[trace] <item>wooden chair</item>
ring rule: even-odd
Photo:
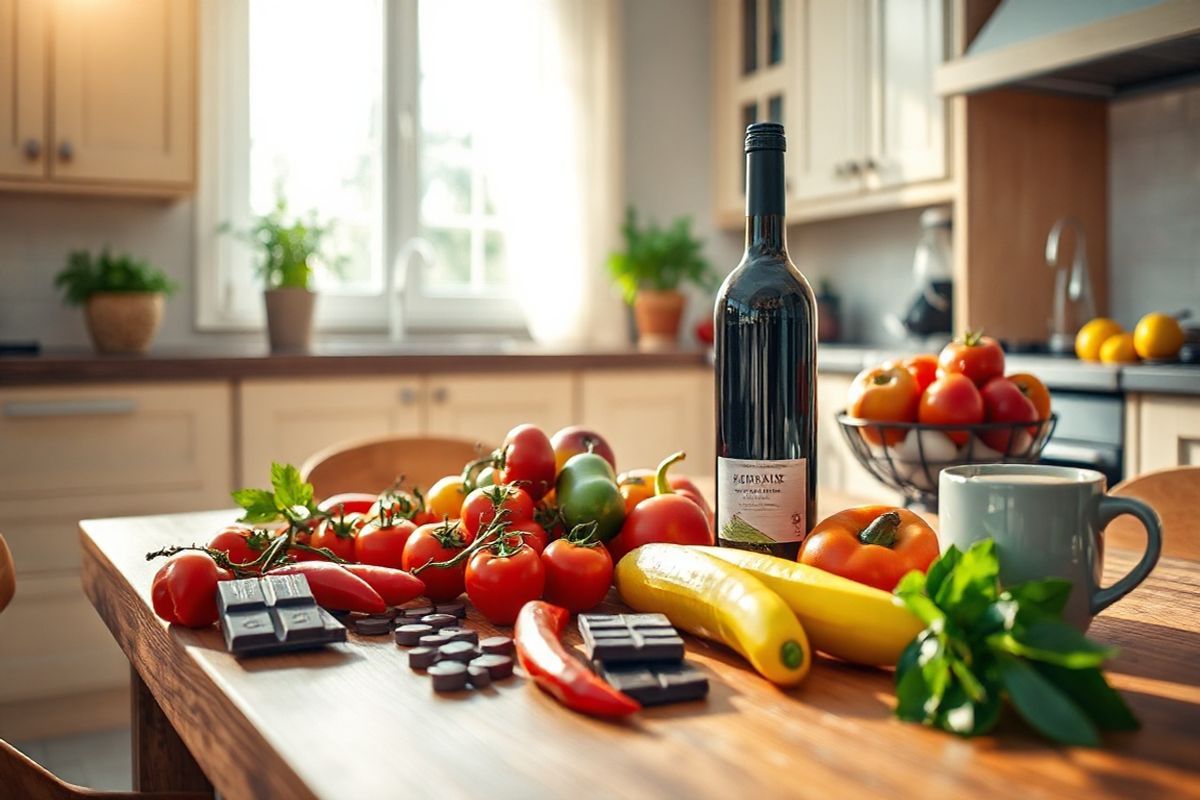
[[[336,445],[312,455],[301,467],[302,478],[313,484],[315,496],[320,500],[342,492],[362,492],[377,493],[391,486],[402,476],[406,484],[426,490],[441,477],[460,473],[468,462],[491,450],[489,447],[458,439],[424,437],[416,438],[397,437],[362,440]]]
[[[1153,507],[1161,519],[1163,527],[1163,556],[1200,559],[1200,466],[1184,466],[1155,471],[1122,482],[1111,490],[1112,495],[1139,499]],[[1145,535],[1140,523],[1129,517],[1119,517],[1106,528],[1105,538],[1108,544],[1136,550],[1144,547]]]
[[[185,793],[170,792],[166,793],[110,792],[91,790],[64,782],[3,740],[0,740],[0,798],[20,798],[24,800],[211,800],[211,795],[191,792]],[[4,537],[0,533],[0,612],[6,607],[15,592],[15,567]]]

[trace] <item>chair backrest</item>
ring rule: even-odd
[[[1163,555],[1200,560],[1200,517],[1196,516],[1200,504],[1200,466],[1185,466],[1151,472],[1122,482],[1112,489],[1111,494],[1139,499],[1153,507],[1161,518],[1163,526]],[[1119,517],[1106,528],[1105,538],[1108,544],[1137,550],[1144,546],[1145,535],[1139,522],[1129,517]]]
[[[320,500],[342,492],[379,492],[393,485],[402,475],[406,484],[426,490],[441,477],[460,473],[466,464],[492,449],[466,440],[428,437],[397,437],[363,440],[336,445],[312,455],[301,467],[301,477],[313,484],[315,496]]]
[[[4,610],[11,600],[15,592],[15,568],[11,554],[3,535],[0,533],[0,611]]]
[[[30,800],[211,800],[211,794],[188,792],[166,792],[152,793],[95,791],[64,782],[4,741],[0,739],[0,797]]]

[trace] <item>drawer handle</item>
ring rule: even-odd
[[[137,408],[136,401],[126,398],[78,400],[46,401],[13,401],[5,402],[3,408],[5,417],[18,418],[72,417],[85,416],[119,416],[133,414]]]

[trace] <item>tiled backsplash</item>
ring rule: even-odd
[[[1155,310],[1171,312],[1187,308],[1200,315],[1200,85],[1113,102],[1110,108],[1110,314],[1125,326],[1132,326],[1142,314]]]

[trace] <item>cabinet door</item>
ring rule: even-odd
[[[422,433],[421,407],[422,381],[418,378],[333,378],[304,380],[247,380],[241,385],[238,405],[241,430],[240,484],[252,486],[266,486],[272,462],[289,463],[300,467],[308,457],[327,447],[352,440],[391,435],[418,435]]]
[[[802,129],[789,139],[789,150],[794,153],[790,165],[794,175],[793,196],[802,201],[859,193],[864,188],[862,169],[866,151],[865,127],[866,0],[799,0],[797,31],[799,44],[795,49],[795,102],[799,105],[794,118],[802,121]]]
[[[475,440],[487,446],[499,445],[509,430],[521,423],[534,423],[550,434],[572,423],[575,415],[575,383],[570,373],[498,373],[474,375],[429,375],[427,432],[434,436],[446,436]]]
[[[883,188],[945,178],[947,170],[945,101],[934,91],[934,73],[945,56],[946,37],[943,16],[943,0],[871,0],[869,61],[870,89],[869,127],[871,164],[866,177],[871,188]]]
[[[1200,399],[1188,396],[1142,395],[1139,402],[1138,442],[1129,444],[1138,447],[1138,470],[1142,473],[1179,466],[1189,466],[1200,465]]]
[[[123,182],[187,186],[193,180],[195,124],[195,6],[193,0],[107,0],[99,2],[59,1],[56,6],[53,52],[53,175],[58,180],[89,182]]]
[[[682,474],[709,476],[715,475],[715,433],[713,407],[714,397],[713,372],[708,369],[686,369],[682,370],[597,370],[584,373],[581,384],[581,423],[606,437],[615,451],[618,469],[653,468],[666,456],[680,449],[686,453],[687,459],[675,469]]]
[[[49,0],[0,0],[0,178],[38,178],[46,175],[45,109],[46,85],[45,55],[46,33],[46,5]]]

